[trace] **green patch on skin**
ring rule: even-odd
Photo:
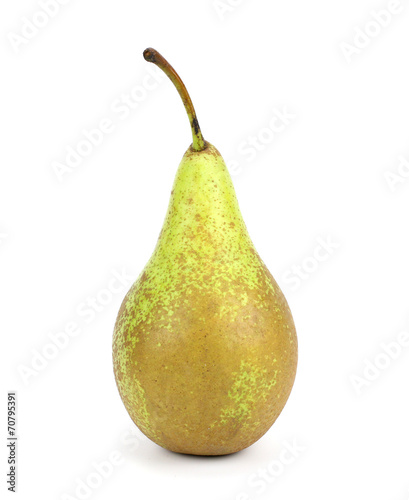
[[[129,346],[122,346],[118,345],[119,350],[116,354],[115,359],[115,367],[118,374],[117,381],[118,388],[122,398],[125,403],[131,418],[143,432],[148,433],[153,436],[156,442],[160,443],[160,439],[158,439],[156,433],[152,428],[150,421],[150,415],[147,406],[145,391],[137,378],[136,374],[130,375],[131,371],[138,365],[137,361],[132,361],[132,348]]]
[[[147,433],[160,445],[161,441],[158,437],[154,429],[152,428],[150,414],[147,408],[147,404],[145,396],[145,391],[138,380],[135,375],[132,379],[131,383],[123,384],[119,380],[118,385],[119,385],[122,397],[126,403],[130,416],[141,430],[146,434]]]
[[[267,400],[271,390],[277,384],[277,370],[275,370],[273,378],[266,378],[267,369],[262,369],[245,361],[241,361],[240,371],[233,374],[234,380],[232,387],[228,392],[228,396],[232,403],[221,411],[220,420],[220,424],[226,424],[232,419],[241,423],[243,428],[248,427],[251,419],[253,407],[259,402]],[[257,426],[257,422],[253,422],[253,426]]]

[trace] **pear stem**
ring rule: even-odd
[[[172,82],[176,88],[184,104],[190,123],[192,132],[193,142],[192,146],[195,151],[203,151],[206,147],[206,143],[202,135],[200,127],[197,119],[195,110],[189,94],[183,82],[175,70],[159,52],[152,48],[147,48],[143,54],[146,61],[151,62],[158,66],[168,77]]]

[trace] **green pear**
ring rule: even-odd
[[[162,447],[180,453],[199,455],[222,455],[236,452],[249,446],[266,433],[283,409],[294,383],[297,363],[297,337],[290,309],[283,294],[258,254],[249,236],[239,208],[231,178],[222,157],[215,147],[203,139],[194,108],[186,89],[176,72],[155,49],[145,49],[145,59],[158,65],[174,83],[185,105],[192,129],[193,143],[186,152],[177,172],[165,221],[152,257],[124,299],[117,318],[113,340],[113,357],[115,377],[121,398],[131,418],[146,436]]]

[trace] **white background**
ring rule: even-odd
[[[1,393],[2,471],[6,460],[6,391],[19,391],[19,497],[23,499],[122,498],[221,499],[228,500],[309,498],[403,500],[409,499],[408,458],[409,435],[408,376],[409,346],[402,347],[392,360],[381,345],[398,341],[400,332],[408,331],[409,248],[408,227],[409,193],[409,134],[408,5],[367,0],[221,1],[218,10],[212,0],[68,1],[48,20],[36,0],[2,0],[0,9],[1,41],[0,300],[2,389]],[[120,301],[152,253],[164,218],[176,168],[191,139],[187,119],[176,91],[165,77],[158,83],[145,75],[154,68],[141,57],[146,46],[156,47],[176,67],[190,90],[205,137],[219,149],[229,165],[245,221],[256,247],[290,302],[299,337],[299,366],[294,390],[280,418],[261,440],[243,452],[222,458],[188,457],[167,452],[144,437],[130,420],[117,392],[111,365],[111,336]],[[53,167],[84,139],[83,131],[97,128],[102,120],[110,120],[112,131],[74,168],[59,179]],[[82,330],[60,349],[50,348],[51,337],[73,322]],[[293,117],[280,133],[267,132],[275,110],[287,110]],[[131,90],[141,99],[126,117],[114,107]],[[279,465],[283,446],[294,443],[301,449],[291,464]],[[21,42],[24,17],[46,25]],[[252,160],[242,151],[252,135],[264,141]],[[129,276],[116,294],[106,292],[115,271]],[[113,457],[120,463],[106,469],[106,479],[95,475],[95,465]],[[399,12],[383,16],[385,27],[373,22],[373,12],[388,8]],[[96,296],[105,302],[92,316],[85,301]],[[93,485],[90,491],[76,491],[82,480]],[[321,241],[331,241],[332,249],[325,251]],[[358,32],[357,28],[370,31],[370,39]],[[3,471],[1,491],[8,491]],[[51,360],[37,358],[44,351]]]

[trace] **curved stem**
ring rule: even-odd
[[[143,54],[146,61],[151,62],[158,66],[169,78],[175,86],[182,100],[188,115],[192,131],[193,143],[193,149],[196,151],[203,151],[206,147],[206,143],[202,135],[194,107],[188,92],[183,82],[175,70],[159,52],[152,48],[147,48]]]

